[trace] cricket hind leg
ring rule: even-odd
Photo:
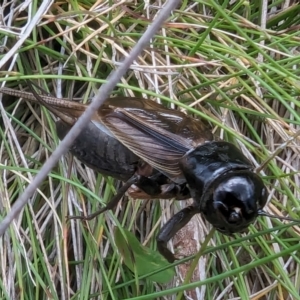
[[[140,177],[139,175],[134,174],[117,192],[117,194],[109,201],[105,207],[97,211],[96,212],[86,216],[72,216],[68,217],[69,220],[74,219],[79,219],[88,221],[107,211],[112,209],[117,205],[128,189],[132,184],[136,184],[139,181]]]
[[[134,174],[129,180],[125,182],[123,186],[118,190],[116,195],[109,201],[105,207],[89,215],[85,216],[72,216],[68,217],[69,220],[74,219],[79,219],[88,221],[107,211],[112,209],[116,206],[127,191],[134,185],[138,187],[142,192],[137,193],[131,192],[128,193],[130,197],[135,198],[145,199],[156,198],[167,199],[178,198],[178,200],[182,200],[190,198],[189,189],[184,185],[179,185],[175,183],[171,182],[170,183],[168,178],[163,178],[164,174],[156,174],[148,178],[140,175]],[[164,184],[167,181],[168,183]]]

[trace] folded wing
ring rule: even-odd
[[[185,180],[178,164],[179,161],[185,153],[196,146],[212,139],[212,135],[202,122],[184,114],[177,110],[169,109],[153,101],[144,99],[134,98],[113,98],[106,101],[105,103],[94,116],[93,121],[95,124],[100,123],[104,124],[113,134],[117,139],[138,156],[155,168],[176,182],[180,183]]]

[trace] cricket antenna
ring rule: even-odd
[[[300,223],[300,219],[295,219],[288,217],[281,216],[275,215],[270,214],[261,209],[257,211],[259,216],[264,216],[272,218],[276,218],[280,220],[284,220],[291,221],[295,222]]]

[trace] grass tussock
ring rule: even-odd
[[[177,299],[181,299],[181,292],[193,299],[300,299],[299,227],[275,219],[259,218],[246,235],[239,234],[231,238],[215,232],[202,258],[190,266],[195,274],[183,275],[187,271],[178,266],[175,280],[167,285],[157,285],[146,278],[139,280],[123,265],[113,240],[114,226],[125,227],[135,233],[141,242],[155,249],[155,235],[162,224],[179,209],[188,204],[168,201],[123,201],[116,211],[104,214],[90,222],[67,222],[66,216],[94,211],[111,198],[119,183],[94,172],[68,155],[62,158],[0,240],[0,299]],[[113,95],[145,97],[160,101],[173,108],[182,110],[204,120],[218,137],[237,144],[260,172],[269,190],[271,200],[265,209],[271,213],[300,219],[299,139],[298,134],[300,118],[299,79],[300,5],[291,0],[255,1],[183,1],[130,68],[114,91]],[[162,2],[144,1],[32,1],[1,1],[0,14],[1,26],[0,81],[13,88],[27,89],[24,79],[32,80],[48,92],[59,97],[77,98],[86,103],[130,51],[160,10]],[[12,205],[58,144],[53,115],[43,108],[12,97],[2,97],[0,135],[0,219],[6,215]],[[188,231],[193,232],[195,241],[203,242],[211,228],[199,216],[195,216]],[[183,241],[184,234],[178,238]]]

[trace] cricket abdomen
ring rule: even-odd
[[[89,123],[81,132],[78,137],[74,140],[73,144],[70,148],[70,152],[83,163],[101,174],[110,176],[120,180],[127,180],[135,173],[139,158],[116,139],[101,130],[90,121]],[[61,121],[56,122],[56,126],[58,137],[62,140],[71,128],[73,127]]]

